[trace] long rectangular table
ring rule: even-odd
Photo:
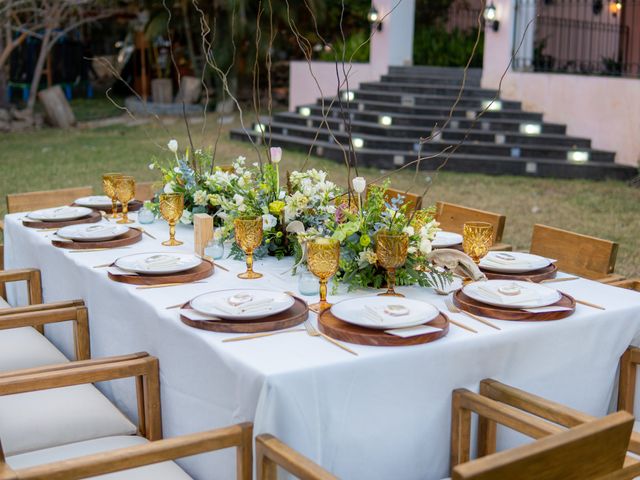
[[[582,279],[554,285],[577,298],[606,306],[605,312],[579,304],[574,315],[564,320],[545,322],[494,322],[502,328],[500,332],[456,313],[452,317],[477,329],[477,335],[453,326],[447,336],[439,341],[414,347],[373,347],[350,345],[359,355],[354,356],[323,340],[300,332],[241,342],[221,343],[232,334],[208,332],[188,327],[180,321],[178,311],[165,308],[209,290],[238,287],[263,287],[297,291],[297,278],[282,273],[290,267],[291,261],[257,260],[255,269],[266,274],[261,280],[245,281],[235,278],[245,264],[227,259],[221,261],[231,272],[219,270],[203,284],[144,290],[110,280],[104,269],[91,268],[126,254],[156,251],[192,251],[193,230],[180,225],[177,236],[186,243],[183,247],[162,247],[159,242],[167,236],[167,225],[161,221],[146,227],[158,240],[147,238],[128,249],[77,254],[51,246],[48,234],[21,226],[22,213],[5,217],[5,268],[34,267],[42,269],[45,301],[82,298],[89,308],[92,353],[95,357],[145,351],[160,358],[164,434],[170,436],[218,427],[241,421],[254,421],[256,433],[271,432],[340,477],[348,479],[432,479],[448,476],[451,391],[457,388],[477,389],[480,380],[491,377],[595,415],[604,415],[610,407],[619,357],[640,333],[640,294]],[[231,451],[183,459],[181,463],[195,478],[234,478],[234,459]],[[136,404],[132,385],[121,380],[101,387],[128,414],[135,418]],[[71,357],[73,351],[67,325],[47,328],[47,336]],[[428,288],[399,288],[407,297],[428,300],[446,312],[443,299]],[[503,447],[520,441],[504,435],[500,441]],[[347,295],[365,295],[373,292],[354,292]]]

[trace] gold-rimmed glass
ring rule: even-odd
[[[339,266],[340,248],[340,244],[338,240],[330,238],[318,238],[307,242],[307,262],[308,268],[313,274],[319,278],[320,285],[319,287],[320,301],[314,304],[309,305],[309,309],[319,314],[332,306],[327,300],[327,282],[338,270]]]
[[[135,179],[132,177],[123,175],[115,178],[115,195],[117,200],[121,203],[122,213],[122,218],[116,223],[123,224],[135,223],[133,221],[128,219],[128,203],[135,198]]]
[[[262,217],[256,217],[254,218],[239,218],[234,220],[235,239],[238,245],[244,252],[246,256],[246,271],[237,275],[240,279],[253,279],[262,278],[263,274],[253,271],[253,251],[258,248],[262,242],[263,232],[263,221]]]
[[[183,242],[175,239],[175,226],[182,216],[184,208],[184,196],[180,193],[164,193],[159,195],[160,207],[160,212],[162,216],[169,224],[170,239],[161,243],[166,246],[178,246],[183,244]]]
[[[396,279],[396,269],[404,265],[406,261],[409,242],[409,237],[407,233],[393,234],[383,230],[378,232],[375,239],[375,250],[378,264],[386,270],[387,282],[387,291],[378,295],[384,296],[390,296],[405,297],[394,290]]]
[[[490,223],[482,222],[466,222],[463,227],[463,250],[477,265],[488,252],[493,243],[493,227]]]
[[[112,211],[111,218],[118,218],[117,204],[117,200],[115,186],[115,180],[123,175],[120,173],[107,173],[102,175],[102,180],[103,190],[105,194],[111,199],[112,203]]]

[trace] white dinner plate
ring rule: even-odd
[[[426,323],[436,318],[439,314],[439,310],[434,306],[428,303],[421,301],[399,297],[375,296],[348,299],[338,302],[331,307],[331,313],[336,317],[343,321],[362,327],[374,329],[387,329],[411,327]],[[393,317],[385,316],[383,320],[378,320],[370,318],[364,306],[380,309],[393,305],[402,305],[408,309],[409,315]]]
[[[555,303],[561,299],[561,294],[556,290],[547,286],[530,282],[523,281],[503,280],[489,280],[470,283],[464,286],[462,290],[464,294],[477,301],[490,305],[507,308],[534,308],[547,306]],[[512,295],[501,294],[497,291],[501,288],[515,290],[520,292]]]
[[[63,238],[76,241],[84,242],[95,241],[104,241],[113,239],[126,233],[129,231],[129,227],[122,225],[113,225],[100,223],[98,224],[81,224],[64,227],[57,231],[57,235]]]
[[[75,204],[81,206],[99,209],[108,209],[112,208],[112,201],[108,196],[104,195],[98,195],[94,196],[88,196],[79,198],[74,201]],[[119,200],[116,204],[120,205]]]
[[[72,220],[88,216],[93,212],[90,208],[80,207],[63,206],[61,207],[44,209],[31,212],[27,214],[27,217],[31,219],[43,221],[59,221]]]
[[[444,248],[453,246],[458,245],[462,243],[463,239],[462,235],[456,233],[443,231],[438,231],[432,243],[432,247],[437,248]]]
[[[200,258],[192,254],[157,252],[149,252],[130,255],[118,258],[115,262],[115,266],[123,270],[130,271],[141,274],[154,275],[159,275],[177,273],[191,269],[199,265],[202,261]]]
[[[504,273],[523,273],[537,270],[545,268],[551,264],[550,259],[540,256],[522,252],[508,252],[492,251],[480,260],[479,266],[487,270]]]
[[[291,308],[295,301],[293,297],[280,291],[261,289],[230,289],[225,290],[210,292],[200,295],[191,300],[190,304],[193,309],[200,313],[225,319],[238,320],[251,320],[261,318],[279,313]],[[241,296],[247,296],[251,298],[245,303],[234,306],[229,303],[230,300],[239,298]],[[250,308],[246,311],[242,311],[243,306],[259,303],[261,305],[255,308]]]

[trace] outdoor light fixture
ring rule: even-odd
[[[589,159],[589,152],[587,151],[577,150],[567,151],[567,160],[570,161],[578,163],[583,163],[588,161]]]
[[[483,14],[487,26],[492,28],[495,33],[499,30],[499,21],[497,18],[497,11],[495,6],[492,1],[488,6],[485,7]]]
[[[355,93],[352,91],[344,91],[342,94],[342,99],[345,101],[353,101],[355,98]]]
[[[498,111],[502,110],[502,102],[499,100],[483,100],[481,106],[482,104],[482,109],[488,111]]]
[[[361,138],[353,138],[353,140],[352,140],[354,148],[359,148],[357,149],[363,148],[364,144],[364,140]]]
[[[541,132],[541,125],[536,123],[530,123],[526,124],[520,124],[520,133],[528,135],[539,135]]]
[[[311,115],[311,109],[308,107],[301,107],[299,110],[299,114],[302,116],[307,117]]]
[[[256,123],[254,126],[254,131],[258,133],[265,133],[266,129],[266,125],[262,123]]]
[[[392,125],[392,118],[391,116],[383,115],[384,116],[379,116],[379,118],[378,120],[379,124],[384,126],[388,126]]]
[[[372,29],[374,28],[378,31],[382,31],[382,22],[380,18],[380,15],[378,11],[373,4],[372,5],[367,15],[367,18],[370,24]]]
[[[609,10],[611,14],[615,17],[621,11],[622,7],[622,1],[620,0],[616,0],[618,1],[611,2],[609,5]]]

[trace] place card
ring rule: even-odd
[[[420,335],[437,332],[442,330],[442,329],[426,325],[420,325],[415,327],[402,328],[389,330],[385,330],[385,334],[386,333],[403,338],[407,338]]]
[[[192,309],[181,309],[179,312],[180,314],[190,320],[197,321],[217,321],[221,320],[220,318],[200,313]]]

